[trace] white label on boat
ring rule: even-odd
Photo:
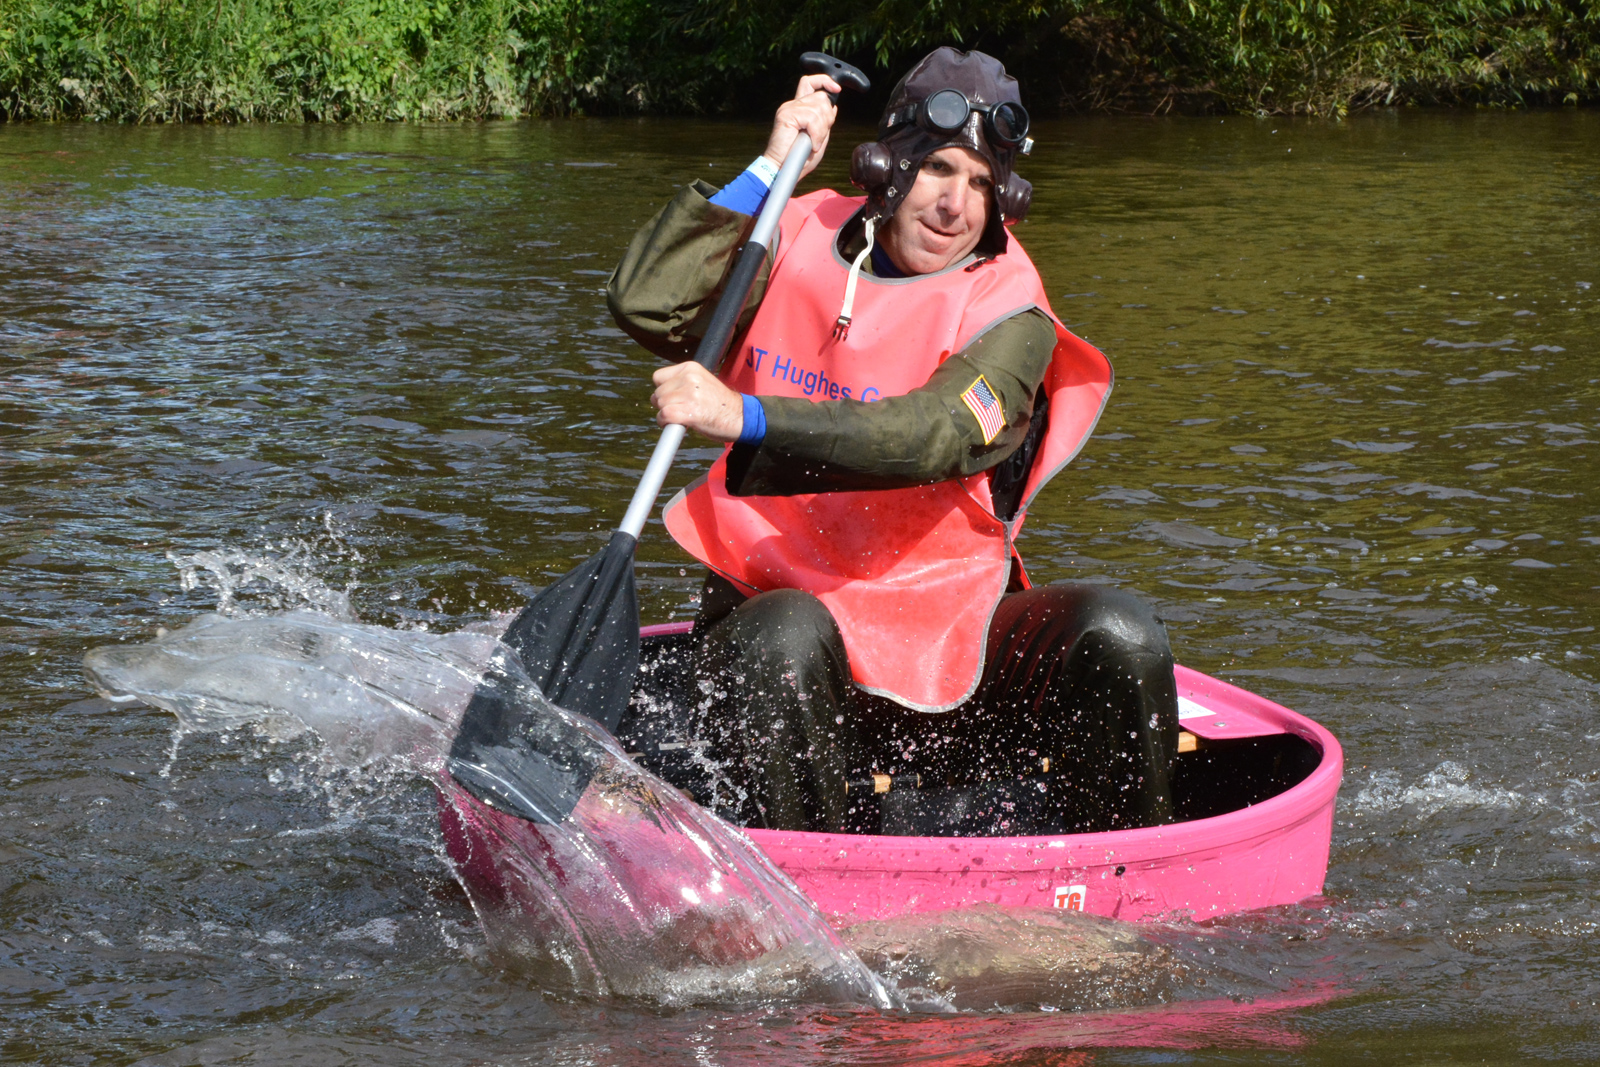
[[[1081,884],[1055,887],[1053,907],[1073,911],[1083,911],[1086,897],[1086,885]]]
[[[1179,711],[1178,716],[1180,722],[1185,720],[1203,717],[1212,716],[1215,712],[1186,697],[1178,696]]]

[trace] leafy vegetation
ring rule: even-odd
[[[865,66],[883,83],[934,44],[954,43],[993,52],[1022,78],[1033,109],[1228,110],[1338,114],[1365,106],[1419,103],[1590,103],[1600,95],[1600,0],[984,0],[879,0],[875,3],[805,0],[796,5],[737,0],[0,0],[0,112],[10,118],[146,121],[315,121],[476,118],[534,113],[740,111],[771,96],[794,77],[793,55],[820,44]]]
[[[812,1],[792,20],[771,19],[766,32],[790,47],[825,37],[837,49],[869,56],[891,70],[935,43],[966,42],[1001,56],[1022,80],[1035,107],[1158,111],[1170,109],[1334,113],[1372,105],[1423,103],[1584,103],[1600,98],[1600,0],[1053,0],[883,0],[870,7]]]

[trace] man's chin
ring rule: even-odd
[[[929,273],[943,269],[960,257],[956,255],[957,243],[954,239],[936,245],[924,242],[911,257],[916,273]]]
[[[942,267],[961,258],[977,244],[970,233],[951,235],[940,234],[924,229],[919,243],[921,255],[925,258],[939,261]]]
[[[918,265],[917,274],[932,274],[938,270],[944,270],[959,258],[953,245],[948,248],[925,248],[917,259]]]

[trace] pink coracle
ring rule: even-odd
[[[1183,705],[1182,727],[1204,740],[1289,733],[1307,740],[1322,757],[1310,775],[1289,790],[1253,806],[1222,815],[1168,826],[1100,833],[1002,838],[919,838],[750,830],[744,832],[838,926],[985,903],[1008,907],[1063,907],[1127,921],[1184,916],[1201,919],[1299,901],[1321,892],[1328,864],[1335,800],[1342,776],[1343,752],[1334,736],[1312,720],[1242,689],[1180,666],[1176,676]]]
[[[1344,766],[1341,747],[1331,733],[1306,717],[1238,687],[1181,666],[1177,668],[1181,726],[1201,742],[1289,734],[1303,738],[1320,757],[1312,773],[1291,788],[1254,805],[1216,816],[1166,826],[1099,833],[999,838],[928,838],[752,830],[743,831],[806,894],[834,926],[989,904],[1004,907],[1059,907],[1127,921],[1187,916],[1198,921],[1252,909],[1294,903],[1321,892],[1327,870],[1335,801]],[[491,824],[521,839],[532,829],[520,819],[485,808],[460,789],[441,799],[445,837],[464,877],[489,889],[500,884],[492,848],[478,848]],[[686,632],[687,622],[643,628],[643,637]]]

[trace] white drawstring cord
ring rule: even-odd
[[[866,244],[862,251],[855,257],[848,275],[844,300],[832,334],[836,340],[843,340],[847,337],[852,318],[853,306],[858,280],[863,264],[874,248],[875,218],[868,218],[865,223]]]

